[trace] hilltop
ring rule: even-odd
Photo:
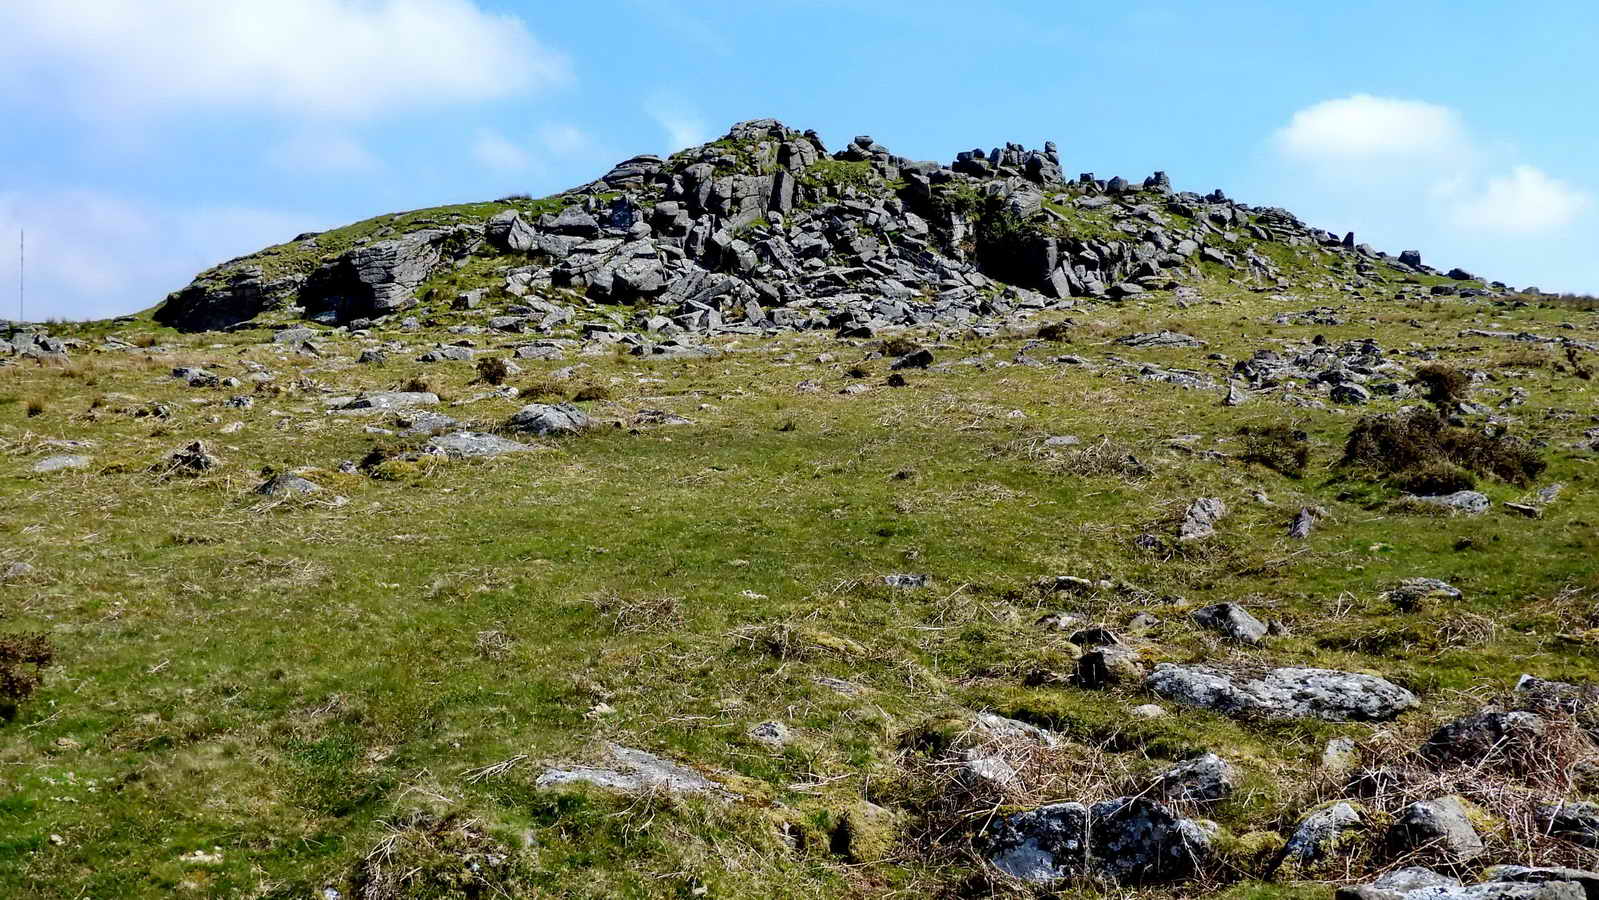
[[[0,330],[0,892],[8,896],[429,897],[1109,896],[1578,898],[1592,888],[1599,835],[1599,522],[1596,310],[1313,228],[1287,211],[1174,189],[1169,178],[1068,177],[1056,146],[964,151],[948,164],[906,161],[864,136],[830,154],[816,135],[763,119],[668,158],[636,157],[568,193],[385,215],[220,264],[148,312],[111,321]]]
[[[899,158],[865,135],[830,156],[818,136],[762,119],[735,125],[724,139],[664,159],[645,155],[627,160],[591,184],[542,200],[514,199],[381,217],[322,234],[309,234],[208,270],[156,309],[155,320],[186,330],[231,328],[276,311],[327,325],[357,326],[412,309],[476,308],[487,295],[529,299],[518,330],[554,331],[592,321],[664,336],[825,329],[866,336],[888,326],[1001,319],[1014,310],[1064,309],[1072,298],[1121,298],[1216,277],[1264,290],[1313,285],[1364,296],[1491,295],[1507,290],[1459,269],[1440,274],[1410,250],[1394,256],[1305,224],[1284,209],[1244,206],[1217,190],[1205,195],[1174,191],[1165,172],[1135,182],[1085,173],[1068,181],[1055,146],[963,151],[950,165]]]

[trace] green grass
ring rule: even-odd
[[[1089,692],[1028,677],[1070,668],[1074,648],[1032,622],[1059,607],[1119,624],[1137,611],[1161,618],[1145,649],[1150,661],[1229,658],[1377,671],[1420,692],[1427,720],[1469,707],[1459,691],[1508,688],[1522,672],[1567,679],[1599,678],[1599,652],[1562,637],[1596,626],[1594,455],[1571,451],[1593,404],[1590,384],[1549,366],[1530,370],[1516,431],[1547,442],[1545,483],[1569,485],[1543,519],[1416,517],[1391,508],[1392,491],[1333,469],[1356,413],[1256,402],[1229,410],[1217,395],[1128,379],[1126,369],[951,367],[887,389],[880,360],[862,396],[837,394],[871,346],[814,335],[732,343],[722,359],[648,363],[614,354],[522,365],[529,385],[577,361],[614,399],[587,405],[600,420],[628,423],[640,408],[666,409],[695,420],[691,427],[603,429],[494,462],[418,464],[395,480],[337,474],[385,438],[362,432],[367,420],[326,416],[302,376],[336,394],[395,385],[424,372],[450,401],[477,393],[470,363],[419,366],[406,351],[379,369],[352,365],[358,342],[329,341],[326,359],[277,355],[252,333],[182,336],[160,331],[174,352],[78,353],[76,374],[24,364],[7,370],[6,394],[44,400],[44,415],[0,402],[0,567],[26,559],[37,573],[0,587],[0,630],[47,630],[59,663],[0,740],[0,892],[8,896],[307,896],[331,885],[345,892],[389,835],[437,897],[461,888],[462,856],[488,846],[508,860],[494,877],[529,896],[903,896],[954,885],[975,871],[960,861],[923,861],[904,848],[884,861],[853,865],[816,836],[862,800],[902,796],[901,738],[931,718],[984,708],[1048,725],[1140,772],[1203,748],[1227,754],[1259,788],[1217,813],[1233,833],[1288,828],[1323,742],[1334,734],[1370,738],[1371,726],[1242,723],[1197,710],[1133,721],[1126,710],[1153,699],[1134,688]],[[1077,309],[1068,351],[1099,361],[1107,353],[1224,376],[1233,361],[1281,339],[1376,337],[1386,348],[1443,347],[1454,364],[1487,370],[1520,347],[1454,337],[1470,326],[1547,331],[1567,320],[1593,340],[1592,314],[1455,301],[1392,305],[1303,296],[1347,306],[1346,326],[1273,326],[1281,305],[1217,282],[1200,286],[1210,303],[1179,310],[1163,295]],[[595,760],[608,739],[699,766],[742,796],[734,803],[539,791],[531,784],[545,763]],[[1308,432],[1313,456],[1304,479],[1173,448],[1174,435],[1200,434],[1194,448],[1239,453],[1238,426],[1281,422]],[[1232,650],[1185,621],[1190,606],[1233,599],[1290,627],[1262,648]],[[1137,550],[1132,538],[1169,525],[1196,496],[1221,496],[1232,510],[1217,539],[1167,557]],[[240,412],[220,405],[233,390],[193,391],[164,376],[179,363],[242,376],[246,360],[266,364],[286,392]],[[1145,460],[1149,476],[1081,475],[1038,452],[1052,433],[1108,440]],[[1445,577],[1467,595],[1453,607],[1398,614],[1377,596],[1397,579]],[[191,439],[207,439],[224,464],[202,478],[159,481],[145,470]],[[322,497],[271,504],[251,493],[263,468],[313,467]],[[1114,579],[1148,592],[1086,600],[1041,596],[1030,585],[1054,573]],[[47,438],[95,440],[90,471],[31,475]],[[934,344],[938,361],[1011,359],[1022,336]],[[1163,327],[1208,339],[1204,350],[1127,351],[1111,339]],[[492,280],[503,261],[487,258],[444,280],[419,313],[440,316],[458,288]],[[441,410],[480,428],[501,423],[519,403],[496,399]],[[799,739],[775,752],[743,737],[748,726],[784,719]],[[1327,888],[1247,884],[1226,897],[1324,896]],[[1328,511],[1307,543],[1283,535],[1302,504]],[[810,637],[778,656],[757,636],[786,625]],[[882,574],[930,572],[929,590],[888,590]],[[175,414],[163,423],[122,413],[155,400]],[[819,675],[848,679],[868,690],[850,698],[817,683]],[[142,323],[84,326],[84,335],[151,331]],[[1486,480],[1494,501],[1518,500],[1527,490]],[[475,769],[526,755],[500,776],[473,780]],[[813,836],[794,849],[778,833],[781,822]],[[420,347],[443,336],[386,334]],[[1506,383],[1476,389],[1490,403]]]

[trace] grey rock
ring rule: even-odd
[[[1483,842],[1470,821],[1470,815],[1462,798],[1452,795],[1414,803],[1401,810],[1386,834],[1386,841],[1392,850],[1399,853],[1422,852],[1433,853],[1451,863],[1466,863],[1486,852]]]
[[[1351,803],[1339,801],[1310,814],[1299,823],[1284,848],[1281,864],[1291,871],[1308,871],[1328,859],[1339,841],[1347,834],[1360,831],[1364,827],[1365,818],[1357,807]]]
[[[282,497],[313,494],[322,491],[320,486],[304,478],[290,474],[282,474],[273,477],[256,488],[256,493],[272,497]]]
[[[1599,900],[1599,872],[1560,867],[1531,867],[1515,865],[1499,865],[1488,868],[1484,873],[1484,883],[1500,884],[1567,885],[1578,889],[1583,893],[1569,895],[1574,898],[1585,894],[1587,900]],[[1553,897],[1549,900],[1565,900]]]
[[[1142,333],[1130,335],[1117,339],[1116,343],[1123,346],[1139,348],[1203,347],[1208,345],[1206,341],[1184,334],[1168,331],[1151,333]]]
[[[1334,386],[1330,395],[1333,402],[1345,405],[1367,405],[1371,399],[1371,392],[1362,385],[1354,383],[1344,383]]]
[[[60,471],[84,469],[88,468],[92,462],[91,457],[83,454],[56,454],[41,459],[34,463],[31,469],[34,473],[51,473]]]
[[[784,723],[777,721],[766,721],[753,726],[747,731],[747,735],[756,742],[775,748],[780,748],[787,745],[793,739],[789,728]]]
[[[578,433],[591,427],[593,422],[584,411],[569,403],[551,405],[534,403],[525,406],[512,416],[508,424],[510,428],[540,436],[569,435]]]
[[[1546,729],[1546,721],[1533,713],[1487,709],[1448,723],[1436,730],[1420,748],[1421,755],[1436,764],[1479,764],[1493,758],[1500,758],[1530,751],[1540,743]]]
[[[674,794],[724,794],[722,787],[696,771],[644,751],[624,747],[613,743],[607,745],[607,755],[618,768],[608,769],[582,766],[548,769],[537,778],[535,784],[539,788],[553,788],[587,784],[606,789],[630,793],[658,790]]]
[[[1125,797],[1094,804],[1090,810],[1092,852],[1100,872],[1116,881],[1139,883],[1177,880],[1192,875],[1210,854],[1211,834],[1192,820],[1180,818],[1163,804],[1144,798]]]
[[[1215,525],[1226,515],[1227,507],[1219,498],[1201,498],[1194,501],[1189,507],[1179,529],[1179,539],[1185,541],[1199,540],[1212,536],[1215,532]]]
[[[453,459],[484,458],[498,457],[507,454],[524,452],[534,449],[527,445],[489,434],[467,431],[459,431],[433,437],[428,443],[429,447]]]
[[[375,349],[366,349],[361,352],[357,360],[359,364],[380,364],[387,361],[387,354],[381,350]]]
[[[1433,496],[1415,496],[1410,498],[1413,502],[1436,506],[1470,515],[1478,515],[1487,511],[1492,504],[1487,496],[1477,491],[1464,490],[1447,495]]]
[[[1233,603],[1221,603],[1199,609],[1192,614],[1194,621],[1203,627],[1219,633],[1235,641],[1251,644],[1257,644],[1267,635],[1268,627],[1257,619],[1241,606]]]
[[[1050,884],[1088,874],[1090,864],[1089,809],[1082,803],[1059,803],[1021,812],[997,819],[987,828],[984,835],[988,860],[1001,871],[1013,877],[1035,884]]]
[[[1599,805],[1591,802],[1560,802],[1540,805],[1535,809],[1536,820],[1545,833],[1590,848],[1599,849]]]
[[[931,577],[926,574],[891,574],[883,577],[883,583],[890,587],[902,589],[920,589],[928,587],[931,583]]]
[[[1380,677],[1325,669],[1288,667],[1273,669],[1258,677],[1241,676],[1221,667],[1163,663],[1146,679],[1146,687],[1165,698],[1187,705],[1210,709],[1231,716],[1261,715],[1270,718],[1316,718],[1328,721],[1386,721],[1420,704],[1416,695]]]
[[[391,391],[364,394],[350,401],[341,407],[342,410],[356,411],[363,410],[393,410],[435,405],[440,402],[436,394],[429,392],[412,392]]]
[[[1234,789],[1235,772],[1231,765],[1214,753],[1206,753],[1200,756],[1181,763],[1162,773],[1157,780],[1157,789],[1161,797],[1170,802],[1181,802],[1199,804],[1213,804],[1229,797]]]
[[[536,234],[534,229],[522,219],[518,210],[506,210],[492,217],[485,226],[485,238],[493,247],[508,252],[527,252],[536,245]]]

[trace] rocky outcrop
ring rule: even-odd
[[[562,195],[559,210],[538,215],[511,205],[473,223],[468,217],[410,218],[409,234],[383,228],[335,255],[293,266],[283,264],[280,250],[220,266],[169,298],[158,314],[162,322],[189,330],[232,326],[270,309],[299,305],[308,316],[332,323],[378,318],[409,307],[426,279],[483,247],[533,264],[507,275],[506,292],[522,297],[541,287],[572,289],[599,303],[649,302],[674,331],[705,333],[829,328],[860,337],[890,326],[936,322],[971,325],[1025,311],[1070,307],[1073,297],[1122,298],[1175,286],[1210,265],[1268,284],[1283,276],[1276,264],[1246,241],[1268,241],[1353,255],[1363,263],[1389,258],[1308,227],[1287,212],[1243,206],[1216,192],[1205,195],[1175,191],[1164,172],[1142,180],[1081,178],[1067,182],[1054,144],[1037,151],[1017,144],[961,152],[949,165],[900,158],[866,135],[830,155],[817,136],[764,118],[735,125],[723,139],[664,158],[642,155],[620,163],[598,181]],[[1191,336],[1159,333],[1129,338],[1131,347],[1195,346]],[[1115,228],[1079,230],[1073,214],[1108,218]],[[317,249],[313,237],[294,246],[305,260]],[[1365,390],[1351,380],[1344,393]]]

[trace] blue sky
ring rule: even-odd
[[[0,7],[0,239],[0,316],[15,315],[16,232],[29,230],[29,316],[95,317],[146,309],[210,264],[295,235],[387,212],[527,191],[540,196],[590,180],[624,157],[711,139],[740,119],[770,116],[819,132],[834,149],[864,132],[903,156],[949,161],[959,149],[1056,140],[1068,171],[1135,177],[1166,169],[1179,189],[1221,189],[1246,203],[1285,206],[1313,223],[1392,250],[1421,249],[1428,261],[1544,289],[1599,292],[1599,81],[1590,58],[1599,40],[1599,3],[1565,2],[1118,3],[777,0],[591,0],[579,4],[506,0],[4,0]]]

